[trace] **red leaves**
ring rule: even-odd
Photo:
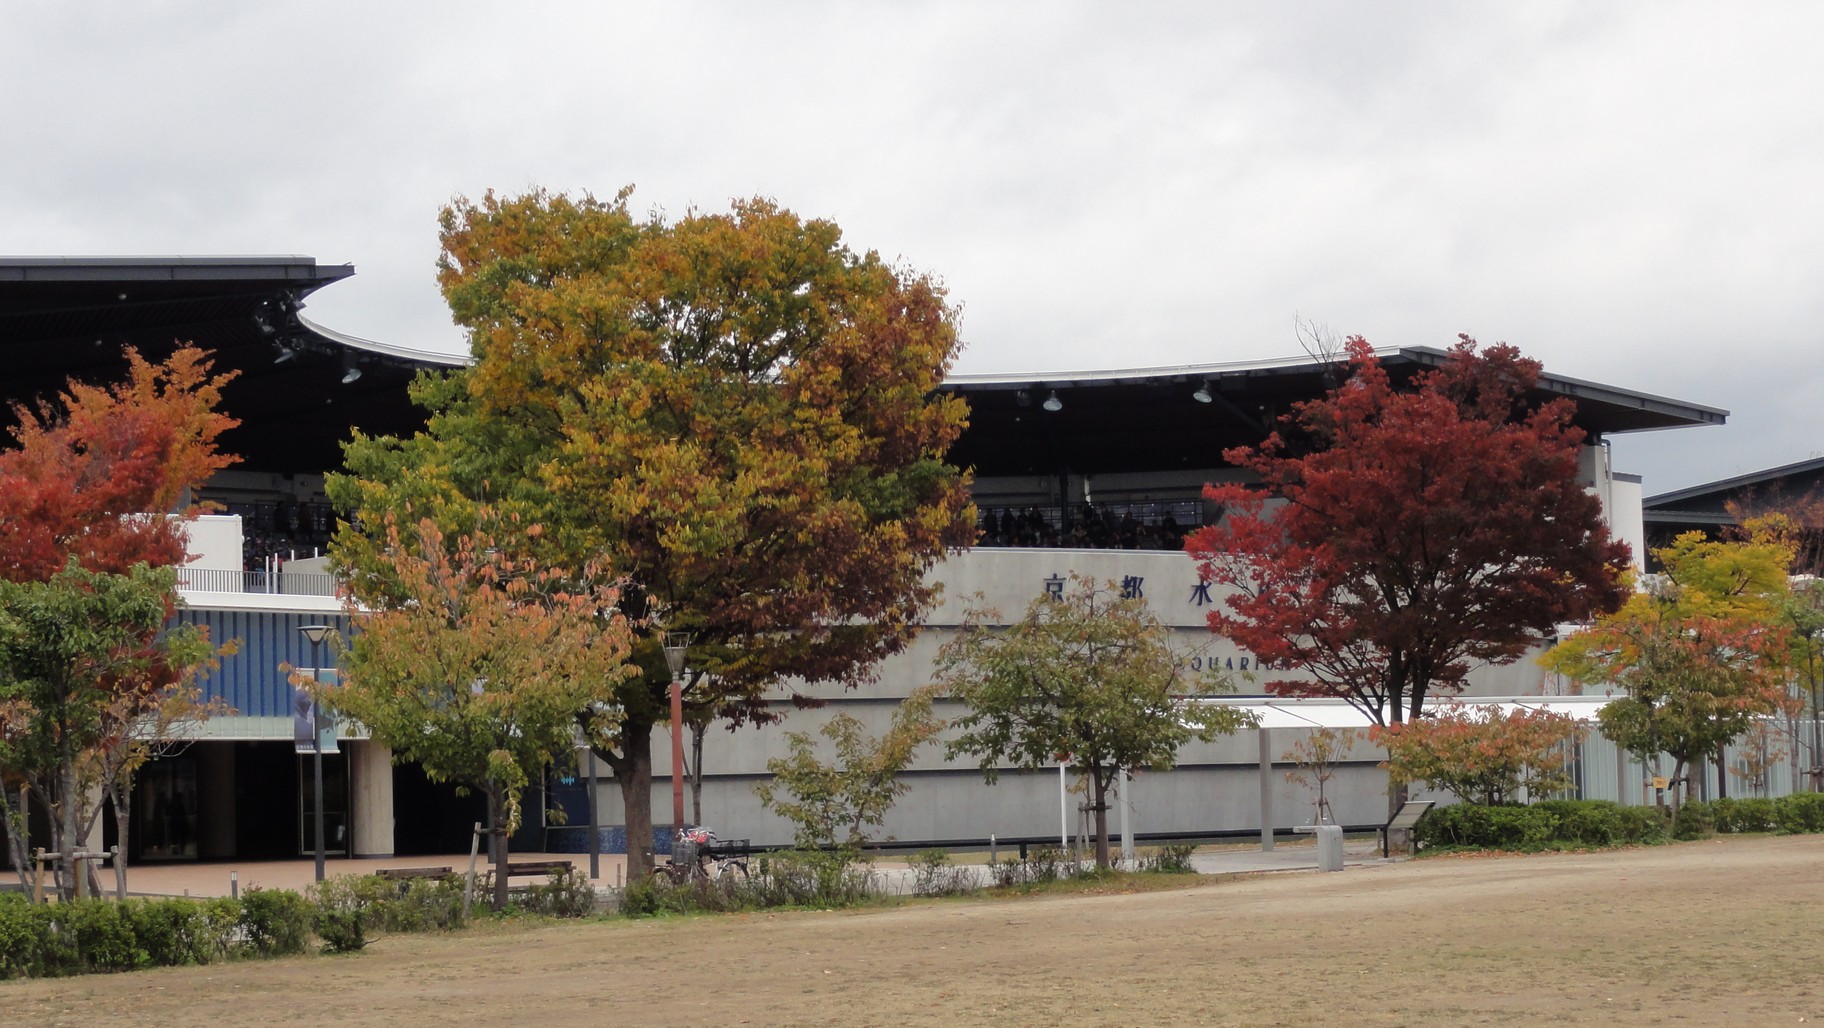
[[[1232,590],[1224,606],[1209,614],[1211,628],[1276,666],[1294,667],[1306,676],[1270,683],[1284,693],[1341,695],[1378,722],[1417,712],[1428,690],[1458,688],[1472,663],[1511,663],[1553,624],[1615,609],[1623,595],[1618,575],[1630,562],[1627,547],[1609,538],[1597,501],[1579,482],[1577,460],[1583,433],[1569,422],[1574,409],[1567,399],[1539,403],[1533,395],[1540,367],[1503,344],[1481,352],[1465,336],[1443,366],[1417,375],[1409,389],[1397,391],[1366,341],[1350,339],[1350,378],[1323,398],[1298,405],[1261,446],[1228,451],[1224,457],[1258,475],[1259,485],[1211,486],[1205,495],[1228,509],[1223,521],[1195,532],[1186,543],[1205,577]]]
[[[16,407],[15,448],[0,452],[0,577],[15,581],[45,581],[73,555],[87,569],[119,573],[141,561],[157,566],[181,563],[184,557],[182,528],[177,520],[153,515],[188,514],[187,493],[234,459],[215,450],[215,439],[235,421],[213,410],[231,374],[211,376],[209,360],[196,348],[184,347],[163,364],[151,365],[129,349],[129,380],[106,388],[71,381],[65,393],[36,410]]]

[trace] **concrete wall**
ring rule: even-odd
[[[201,515],[188,524],[188,550],[197,557],[185,566],[199,570],[241,572],[243,568],[243,544],[242,521],[240,515]]]
[[[1211,634],[1204,619],[1223,594],[1213,585],[1203,599],[1193,561],[1180,552],[1036,549],[976,549],[945,561],[933,574],[946,587],[924,630],[906,651],[882,663],[874,680],[853,686],[792,684],[769,695],[785,718],[778,724],[732,732],[714,725],[706,739],[702,819],[726,838],[750,837],[769,846],[790,843],[791,823],[762,809],[752,787],[767,777],[766,760],[785,753],[785,732],[813,732],[836,711],[850,714],[875,735],[885,730],[900,699],[929,681],[934,658],[979,595],[1006,618],[1017,617],[1053,578],[1067,578],[1072,571],[1117,583],[1132,578],[1155,613],[1175,629],[1176,643],[1230,677],[1238,693],[1259,695],[1279,672],[1260,669],[1254,656]],[[1003,770],[996,785],[987,785],[974,762],[944,760],[941,741],[922,750],[905,776],[909,790],[893,809],[883,834],[905,844],[1003,839],[1056,839],[1061,829],[1057,770]],[[1137,775],[1129,799],[1134,830],[1141,835],[1248,834],[1260,830],[1261,785],[1259,732],[1250,730],[1233,737],[1185,746],[1175,771]],[[1362,744],[1327,795],[1337,822],[1353,825],[1379,824],[1386,819],[1386,780],[1378,752]],[[1281,727],[1270,735],[1268,784],[1275,827],[1286,829],[1313,822],[1314,795],[1283,778],[1290,765],[1285,753],[1306,733]],[[1479,669],[1472,677],[1471,695],[1539,694],[1545,673],[1528,660],[1508,667]],[[669,729],[653,734],[655,823],[670,819]],[[616,784],[605,778],[599,792],[603,824],[620,822],[621,802]],[[794,711],[788,701],[793,689],[826,702],[820,709]],[[1074,833],[1080,794],[1072,793],[1064,803]],[[964,712],[958,704],[939,704],[939,714],[951,718]]]

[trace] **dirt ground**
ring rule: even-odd
[[[361,954],[0,984],[0,1021],[10,1024],[415,1024],[486,1019],[497,1024],[1223,1024],[1793,1024],[1824,1020],[1824,836],[1737,839],[1583,855],[1434,859],[1321,873],[1305,871],[1212,880],[1189,890],[1162,893],[915,902],[888,909],[574,924],[492,925],[449,936],[389,936]]]

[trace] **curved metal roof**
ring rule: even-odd
[[[248,257],[0,257],[0,356],[9,372],[0,383],[0,400],[25,401],[55,392],[70,375],[96,382],[120,377],[124,344],[158,360],[182,340],[216,350],[219,367],[239,370],[223,404],[243,424],[223,441],[249,471],[319,471],[340,465],[339,445],[355,427],[370,434],[408,435],[422,426],[423,414],[409,403],[403,387],[418,370],[460,366],[464,357],[358,338],[317,324],[300,313],[309,294],[355,273],[351,265],[319,265],[311,256]],[[955,375],[942,388],[969,399],[971,424],[951,458],[982,476],[1161,471],[1219,468],[1223,449],[1258,441],[1274,417],[1333,384],[1338,366],[1332,361],[1304,355],[1285,359],[1027,375]],[[1595,438],[1614,433],[1723,423],[1727,411],[1547,373],[1539,392],[1574,399],[1577,423]],[[1383,363],[1398,381],[1445,360],[1446,351],[1421,346],[1381,349]]]
[[[408,434],[422,425],[422,415],[405,398],[404,385],[426,362],[407,352],[325,331],[298,313],[311,292],[354,275],[353,265],[320,265],[310,256],[0,258],[0,357],[7,371],[0,383],[0,400],[28,403],[61,390],[68,378],[100,383],[118,380],[124,373],[123,347],[132,345],[150,359],[162,359],[181,343],[190,342],[216,352],[217,367],[240,372],[224,391],[224,408],[243,423],[224,437],[224,449],[242,456],[244,469],[285,473],[334,467],[340,463],[339,445],[355,425],[371,433]],[[10,422],[9,407],[0,407],[0,422]]]

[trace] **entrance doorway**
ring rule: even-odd
[[[349,837],[348,823],[349,791],[346,754],[327,754],[322,755],[324,804],[323,809],[324,837],[324,853],[329,856],[344,857],[348,855]],[[299,785],[298,824],[299,854],[306,857],[316,853],[315,831],[316,798],[315,794],[314,755],[297,755]]]

